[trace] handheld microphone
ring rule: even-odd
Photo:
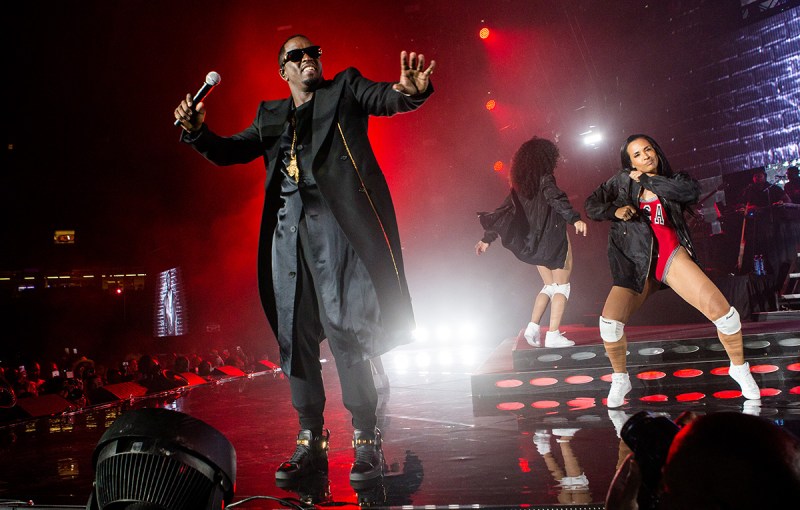
[[[220,83],[221,77],[217,72],[212,71],[207,74],[204,83],[192,99],[192,110],[195,111],[196,105],[204,99],[211,91],[214,87]],[[174,123],[176,127],[180,126],[180,120],[176,119]]]

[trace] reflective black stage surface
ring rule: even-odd
[[[713,341],[714,329],[704,325],[631,328],[630,367],[634,387],[629,404],[610,414],[603,402],[609,384],[602,379],[610,372],[593,328],[565,327],[578,346],[561,350],[531,349],[518,339],[509,339],[496,346],[459,342],[407,346],[382,358],[389,384],[382,393],[379,421],[389,470],[380,486],[356,490],[349,484],[351,426],[340,399],[335,368],[328,352],[324,370],[329,389],[326,419],[331,435],[329,479],[308,480],[303,487],[277,488],[273,471],[292,451],[297,428],[287,383],[279,373],[268,371],[243,377],[219,377],[214,381],[165,395],[128,399],[78,413],[24,420],[0,427],[0,500],[32,501],[39,507],[78,508],[86,504],[94,476],[91,457],[100,436],[126,410],[142,407],[164,407],[180,411],[213,426],[231,441],[238,455],[235,502],[254,496],[297,499],[324,504],[435,508],[552,506],[562,504],[600,509],[619,461],[626,453],[614,427],[642,408],[664,413],[673,419],[687,409],[701,414],[725,410],[759,414],[797,433],[800,429],[800,321],[790,320],[745,324],[746,355],[764,392],[760,405],[742,400],[734,383],[726,375],[715,375],[728,363]],[[280,508],[282,504],[270,498],[243,502],[238,508]],[[0,508],[18,508],[10,503],[0,503]]]

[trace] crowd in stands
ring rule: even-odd
[[[108,366],[81,355],[43,363],[36,360],[16,367],[0,362],[0,409],[13,407],[19,399],[34,398],[44,394],[57,394],[81,408],[101,403],[100,389],[107,385],[128,382],[134,382],[146,387],[149,394],[188,385],[186,374],[195,374],[210,380],[214,368],[224,366],[233,366],[247,373],[253,372],[264,368],[238,346],[233,349],[211,350],[204,355],[175,353],[155,355],[147,354],[131,354],[115,366]]]

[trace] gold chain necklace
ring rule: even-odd
[[[292,142],[290,150],[290,159],[289,163],[287,167],[287,172],[290,177],[294,178],[295,182],[299,184],[299,178],[300,170],[297,164],[297,157],[295,149],[296,145],[297,137],[297,131],[294,117],[292,117],[291,122],[293,133],[292,138]]]

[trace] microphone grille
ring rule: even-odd
[[[219,84],[221,80],[221,78],[220,74],[214,71],[210,71],[207,75],[205,80],[208,85],[215,86]]]

